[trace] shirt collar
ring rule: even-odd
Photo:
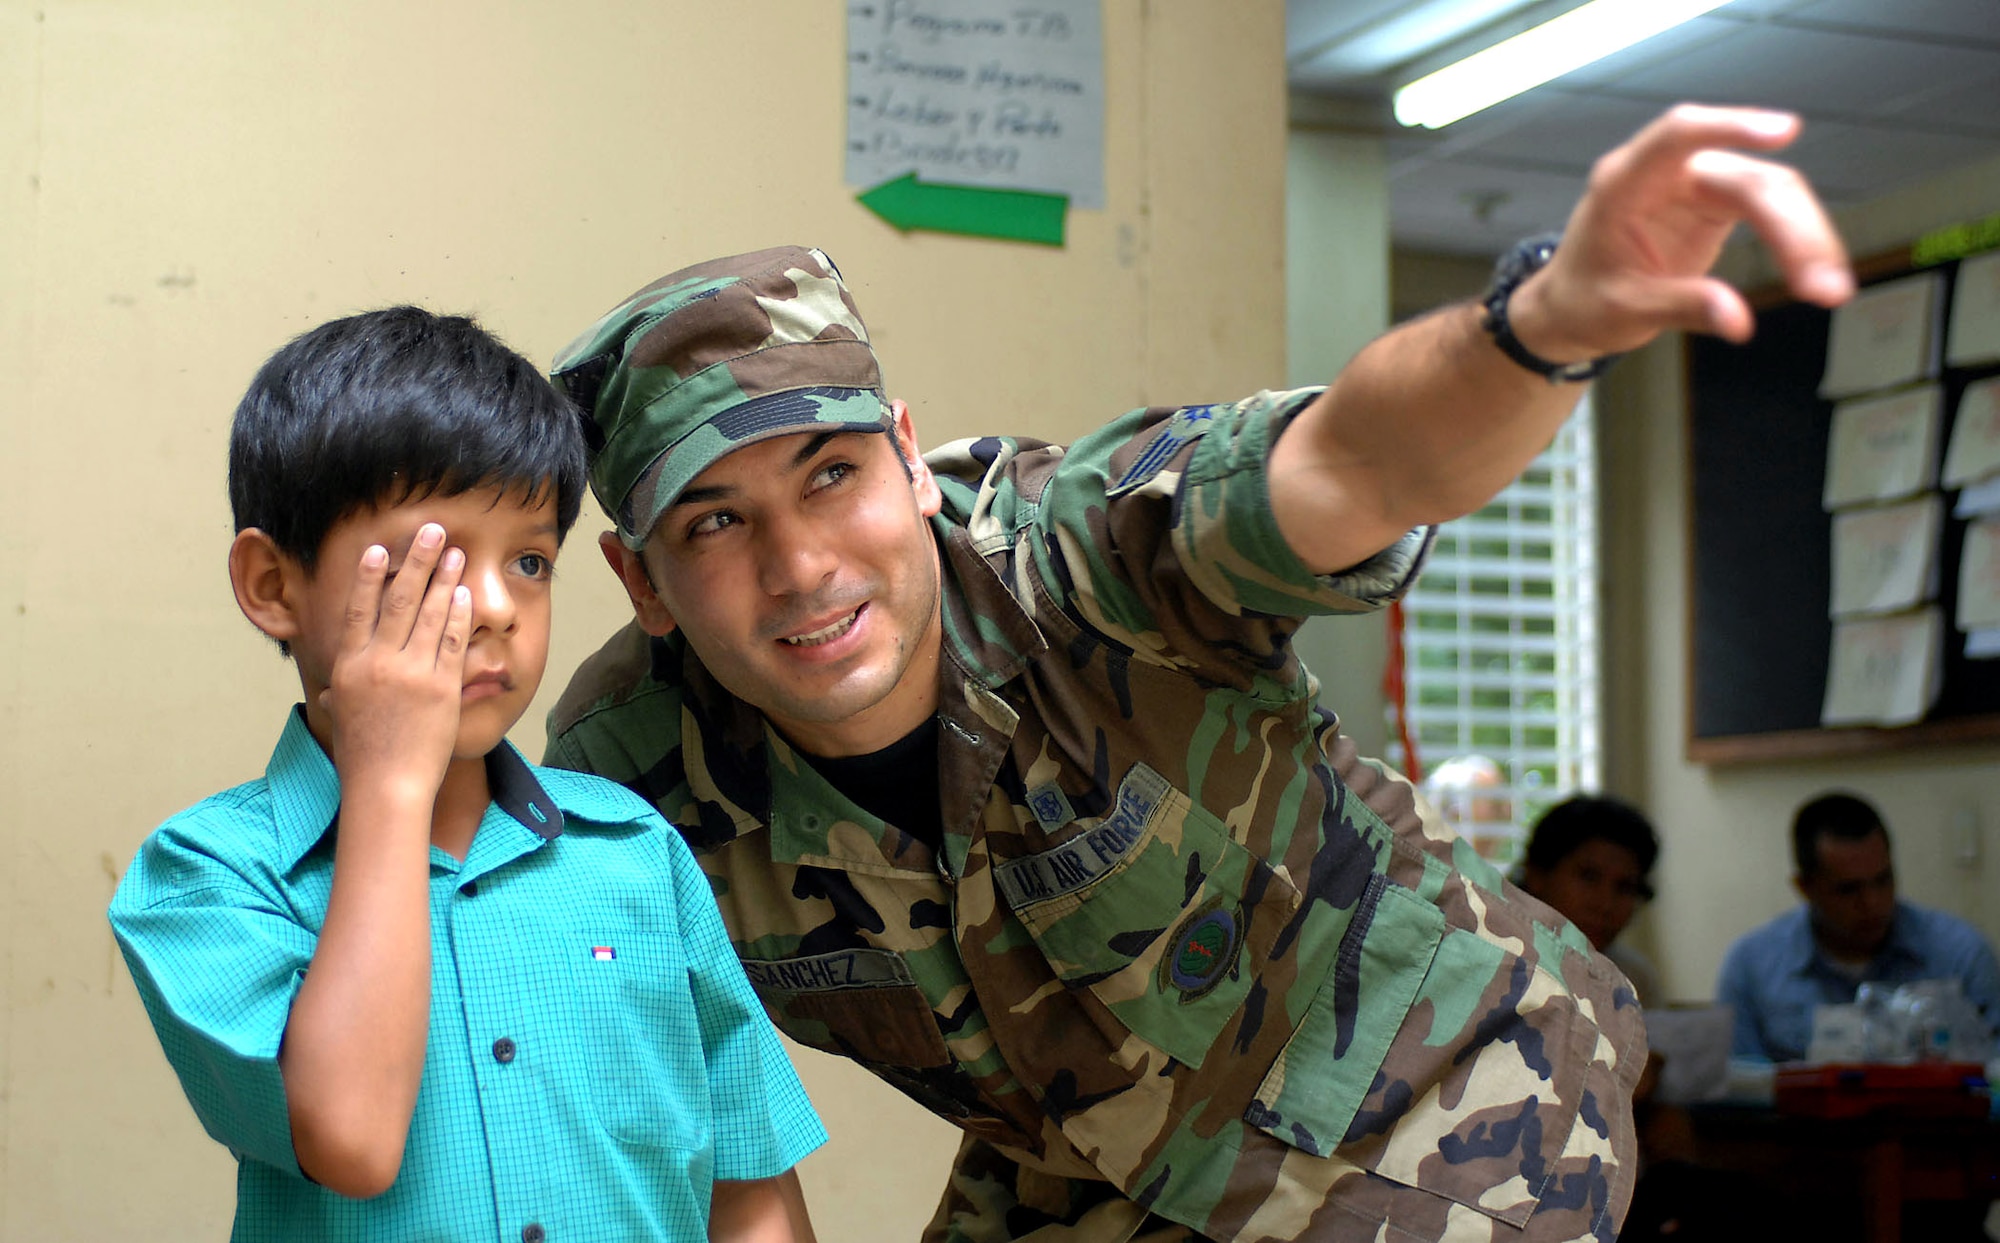
[[[1908,905],[1897,901],[1889,934],[1882,948],[1869,962],[1862,978],[1876,978],[1894,961],[1921,963],[1924,956]],[[1817,942],[1813,932],[1809,907],[1802,905],[1797,912],[1797,920],[1791,937],[1791,954],[1796,972],[1803,975],[1824,962],[1828,971],[1833,969]]]
[[[1892,959],[1900,959],[1912,963],[1921,963],[1925,956],[1919,932],[1914,926],[1915,920],[1909,907],[1899,901],[1895,905],[1890,932],[1883,949],[1875,958],[1875,964],[1883,964]]]
[[[303,705],[297,705],[290,714],[266,770],[283,870],[289,871],[324,837],[333,824],[339,808],[339,779],[333,764],[307,727]],[[486,759],[492,802],[546,841],[563,832],[563,815],[513,745],[503,740]]]
[[[565,830],[563,814],[535,776],[529,765],[512,744],[504,740],[485,757],[490,794],[494,804],[545,840],[553,840]]]
[[[1048,643],[1021,602],[986,559],[986,549],[1013,551],[1014,533],[997,526],[986,509],[994,490],[990,485],[977,491],[958,479],[941,475],[938,479],[945,507],[931,521],[940,549],[942,573],[949,585],[942,593],[942,630],[949,662],[941,662],[941,675],[950,663],[991,690],[1017,677],[1032,659],[1046,650]],[[1026,581],[1033,567],[1013,565],[1016,578]],[[985,539],[975,540],[974,529],[986,532]],[[958,689],[945,684],[943,692]]]

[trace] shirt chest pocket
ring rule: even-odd
[[[574,934],[566,950],[578,1009],[576,1031],[592,1103],[602,1128],[618,1139],[638,1146],[694,1148],[705,1142],[706,1090],[702,1036],[694,1006],[684,951],[675,935],[606,927],[587,927]]]
[[[1094,995],[1126,1029],[1188,1066],[1200,1066],[1226,1025],[1241,1010],[1252,981],[1252,966],[1267,963],[1279,931],[1301,902],[1293,887],[1231,838],[1221,824],[1142,763],[1133,767],[1120,785],[1113,808],[1100,822],[1053,849],[996,865],[995,882],[1061,982]]]

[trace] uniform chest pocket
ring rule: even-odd
[[[1596,1028],[1580,1018],[1569,994],[1525,958],[1472,931],[1449,927],[1438,908],[1377,876],[1343,942],[1338,963],[1259,1090],[1245,1121],[1296,1148],[1318,1155],[1332,1154],[1394,1182],[1421,1189],[1520,1227],[1546,1201],[1589,1196],[1594,1167],[1585,1153],[1571,1152]]]
[[[1071,989],[1087,989],[1128,1030],[1188,1066],[1199,1067],[1226,1024],[1239,1012],[1251,983],[1252,965],[1265,961],[1278,928],[1299,905],[1296,890],[1228,836],[1223,826],[1144,764],[1134,766],[1121,783],[1113,808],[1099,823],[1052,849],[996,865],[995,882],[1059,979]]]
[[[587,927],[566,947],[578,1004],[577,1034],[595,1111],[605,1131],[624,1142],[655,1147],[694,1147],[702,1142],[706,1109],[701,1036],[695,1012],[685,956],[677,936]]]
[[[995,1141],[1019,1145],[1028,1139],[982,1097],[976,1084],[950,1054],[931,1006],[899,954],[871,946],[778,960],[743,959],[746,975],[775,1026],[797,1042],[853,1060],[931,1111],[966,1130]]]
[[[872,1065],[924,1069],[946,1065],[951,1059],[929,1005],[898,953],[870,947],[853,948],[779,960],[743,959],[746,975],[775,1026],[797,1042]]]

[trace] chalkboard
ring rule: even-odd
[[[1688,383],[1688,757],[1711,763],[1832,755],[1882,748],[2000,739],[2000,661],[1964,659],[1962,634],[1952,628],[1965,521],[1947,517],[1940,547],[1940,600],[1946,621],[1940,699],[1923,722],[1898,729],[1819,727],[1832,634],[1828,613],[1832,517],[1821,504],[1833,404],[1816,396],[1826,357],[1830,312],[1807,304],[1760,298],[1756,335],[1742,347],[1708,337],[1690,337],[1685,348]],[[1965,384],[2000,371],[1991,367],[1944,370],[1945,444]],[[1909,273],[1907,253],[1861,265],[1870,282]],[[1938,265],[1949,285],[1957,264]]]

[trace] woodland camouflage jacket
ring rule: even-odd
[[[1065,1240],[1127,1238],[1135,1205],[1214,1239],[1613,1239],[1635,1176],[1630,1094],[1646,1053],[1631,989],[1572,927],[1515,889],[1430,814],[1405,780],[1353,754],[1288,642],[1304,615],[1371,610],[1405,588],[1429,541],[1421,531],[1345,575],[1315,578],[1279,537],[1263,483],[1268,445],[1312,390],[1211,407],[1137,410],[1065,449],[1002,437],[955,443],[927,456],[947,499],[934,525],[944,569],[940,853],[848,802],[748,706],[727,695],[682,643],[626,628],[580,670],[550,720],[549,762],[611,776],[650,798],[696,849],[750,980],[779,1028],[804,1044],[852,1057],[970,1136],[932,1237],[1000,1240],[1034,1220]]]

